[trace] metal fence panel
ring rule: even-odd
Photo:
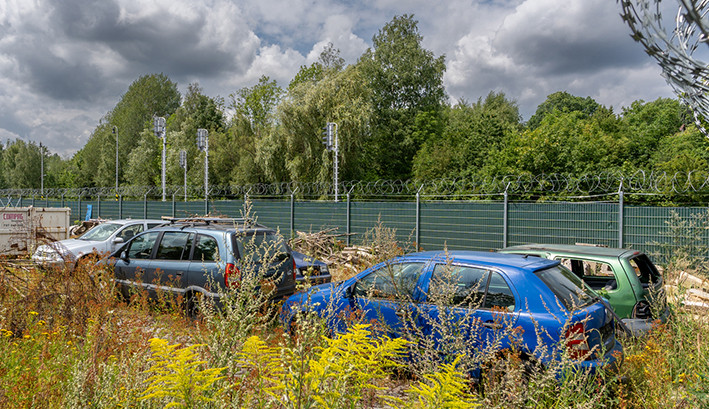
[[[334,228],[337,228],[340,233],[346,233],[346,220],[347,202],[300,201],[294,203],[294,227],[296,231],[312,232]]]
[[[403,243],[413,243],[415,238],[416,216],[416,202],[351,202],[351,233],[354,233],[352,240],[355,243],[362,241],[365,237],[366,232],[376,227],[380,222],[384,227],[395,229],[396,236],[397,240]]]
[[[706,251],[709,246],[709,213],[707,207],[656,207],[630,206],[625,208],[626,220],[625,231],[626,247],[633,248],[653,254],[662,254],[663,258],[670,257],[682,247],[691,248],[704,254],[692,254],[696,257],[707,257]]]
[[[530,243],[573,244],[578,242],[611,246],[618,246],[618,205],[614,203],[599,203],[552,202],[548,203],[509,203],[509,246]]]
[[[436,202],[421,202],[421,240],[420,247],[425,250],[437,250],[446,247],[451,250],[475,250],[486,251],[501,247],[503,240],[503,203],[499,202],[468,201],[458,202]]]
[[[417,211],[417,201],[363,201],[343,202],[298,200],[291,202],[290,195],[276,199],[259,198],[252,200],[254,214],[262,224],[279,229],[286,236],[291,235],[291,226],[297,231],[317,231],[336,227],[340,233],[347,233],[348,225],[352,243],[360,243],[366,233],[381,223],[384,227],[396,229],[396,239],[403,244],[414,244],[418,233],[420,249],[435,250],[444,248],[488,251],[504,247],[505,206],[503,201],[421,201]],[[709,214],[706,207],[686,207],[624,206],[622,226],[619,222],[619,203],[613,202],[509,202],[507,210],[507,232],[508,246],[536,242],[571,244],[580,242],[618,247],[621,226],[624,247],[633,248],[655,255],[663,254],[658,261],[663,261],[680,247],[692,247],[692,256],[707,258],[706,248],[709,243]],[[127,200],[117,201],[113,198],[73,197],[69,199],[17,197],[8,199],[9,206],[70,207],[72,221],[83,220],[89,204],[93,209],[92,217],[113,218],[134,218],[171,216],[184,217],[204,214],[205,204],[202,200],[187,201]],[[230,217],[241,217],[244,199],[234,200],[216,200],[208,203],[210,214]]]

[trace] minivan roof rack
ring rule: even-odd
[[[214,223],[212,224],[237,223],[253,223],[253,220],[249,218],[235,218],[213,217],[185,217],[181,218],[173,217],[168,217],[164,216],[161,218],[171,224],[182,223],[204,223],[208,225]]]

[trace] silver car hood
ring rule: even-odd
[[[95,250],[100,253],[110,251],[110,241],[93,241],[73,239],[68,239],[40,246],[37,249],[47,252],[54,250],[65,256],[70,256],[77,257]]]

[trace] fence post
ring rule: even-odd
[[[294,230],[294,220],[295,216],[294,201],[294,193],[296,192],[292,191],[290,195],[290,237],[293,238],[295,233]]]
[[[33,194],[32,199],[32,207],[35,207],[35,197]]]
[[[65,207],[65,201],[64,197],[65,197],[64,195],[66,194],[62,193],[61,196],[61,207]]]
[[[147,210],[148,212],[147,206],[148,208],[147,201],[147,193],[145,193],[144,196],[144,211],[143,213],[144,219],[147,219]]]
[[[350,244],[351,221],[351,220],[351,189],[347,192],[346,197],[347,202],[346,205],[346,245],[349,246]]]
[[[81,221],[82,219],[81,201],[81,195],[80,193],[77,200],[78,216],[78,220]]]
[[[119,195],[118,211],[119,215],[119,219],[123,219],[123,212],[122,205],[123,201],[122,199],[122,195]]]
[[[173,191],[172,198],[172,217],[175,218],[176,212],[175,194]]]
[[[424,185],[422,184],[419,188],[416,193],[416,204],[415,227],[415,237],[416,249],[417,251],[421,248],[420,243],[420,192]]]
[[[101,217],[101,205],[100,194],[98,194],[97,197],[97,212],[96,217],[99,218]]]
[[[618,247],[623,249],[624,245],[624,193],[622,189],[622,184],[618,191],[619,197],[618,223]]]
[[[505,189],[504,194],[503,220],[503,248],[508,247],[508,228],[509,222],[508,224],[509,214],[509,202],[508,189],[511,183],[508,183]]]

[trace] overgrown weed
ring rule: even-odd
[[[709,406],[709,322],[702,315],[683,306],[680,298],[669,299],[674,315],[667,324],[658,324],[648,337],[624,339],[625,360],[618,373],[601,371],[594,374],[565,370],[571,362],[564,357],[556,366],[541,366],[514,345],[519,335],[513,325],[501,332],[496,342],[510,346],[504,352],[476,350],[465,339],[476,331],[463,313],[454,320],[445,318],[437,328],[438,342],[412,329],[397,348],[408,357],[367,361],[388,339],[370,335],[376,326],[355,309],[342,316],[318,317],[306,310],[298,314],[290,335],[283,332],[278,325],[271,300],[254,296],[264,283],[255,275],[251,276],[246,263],[239,289],[228,289],[221,309],[205,304],[201,317],[184,317],[179,301],[166,296],[163,303],[150,302],[145,291],[133,291],[129,302],[116,298],[109,271],[97,271],[93,267],[77,272],[36,270],[13,271],[7,264],[0,269],[0,383],[0,408],[161,408],[172,402],[182,406],[187,401],[176,394],[142,400],[152,392],[169,391],[168,383],[156,383],[150,339],[159,337],[176,351],[190,351],[189,359],[166,353],[164,364],[193,368],[193,374],[211,371],[200,394],[214,401],[194,401],[194,407],[234,408],[333,407],[378,407],[423,408],[443,407],[536,408],[692,408]],[[383,242],[381,261],[405,252],[406,246],[395,241],[395,232],[382,226],[368,236],[371,243]],[[454,300],[444,273],[439,283],[437,303],[462,307],[475,305],[476,299]],[[694,266],[679,252],[666,253],[671,262],[665,270],[666,277]],[[333,319],[348,321],[347,327],[333,331]],[[478,368],[483,376],[476,384],[469,375]],[[412,310],[409,317],[424,318],[428,312]],[[504,325],[505,312],[501,309],[499,323]],[[31,274],[33,279],[17,280]],[[409,360],[416,353],[418,361]]]

